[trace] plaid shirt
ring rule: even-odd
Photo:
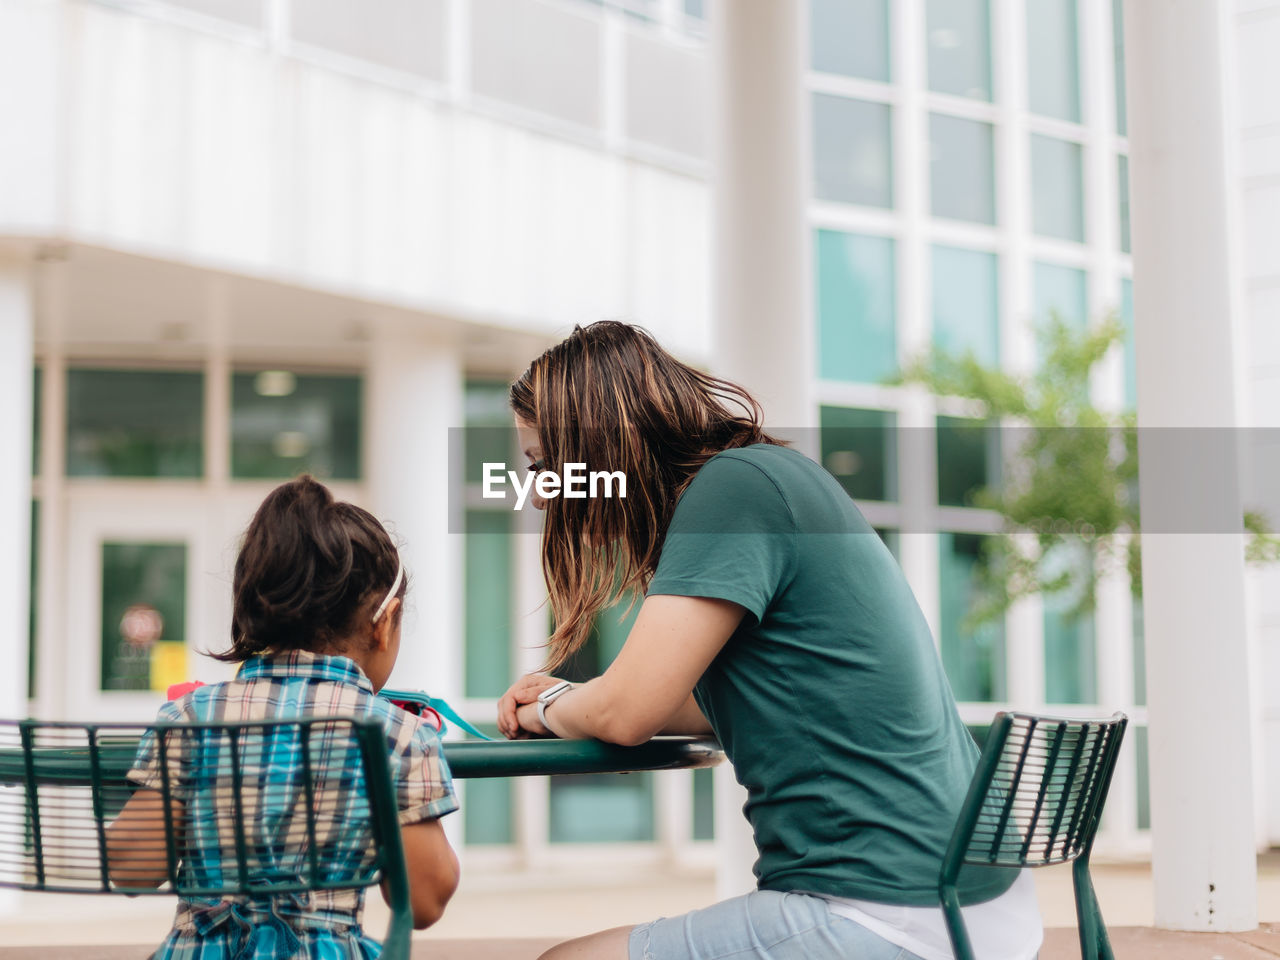
[[[274,657],[255,657],[244,662],[235,681],[203,686],[161,707],[157,720],[164,723],[287,719],[298,715],[349,716],[382,719],[386,729],[401,826],[437,818],[459,807],[435,729],[387,701],[378,698],[371,684],[352,660],[298,651]],[[153,955],[153,960],[283,960],[288,957],[346,960],[377,957],[381,946],[363,932],[360,922],[366,888],[316,891],[292,896],[277,895],[267,900],[180,898],[173,930]],[[177,796],[185,802],[189,826],[181,869],[203,884],[216,885],[222,881],[222,852],[235,834],[231,812],[224,809],[226,785],[220,777],[195,778],[196,788],[185,792],[182,749],[172,749],[181,740],[166,740],[170,782]],[[334,852],[345,863],[327,863],[325,868],[347,876],[368,865],[371,839],[367,834],[322,838],[327,857]],[[155,735],[149,735],[142,742],[129,778],[143,787],[159,789],[162,781]],[[282,776],[265,784],[264,804],[276,808],[289,806],[292,777]],[[344,780],[328,791],[337,795],[337,804],[353,804],[351,782]],[[201,769],[219,766],[219,757],[201,756]],[[287,752],[279,760],[297,763],[297,751]],[[224,799],[220,807],[215,795],[221,785]]]

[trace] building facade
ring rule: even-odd
[[[494,700],[517,673],[538,666],[548,621],[538,561],[537,518],[482,497],[478,461],[495,457],[520,467],[506,427],[505,384],[573,324],[608,317],[639,321],[685,358],[714,369],[709,168],[713,124],[707,14],[701,0],[396,0],[373,13],[357,0],[0,0],[0,353],[7,410],[0,489],[12,535],[4,563],[5,650],[16,670],[0,695],[5,714],[130,719],[149,717],[170,680],[224,678],[228,668],[198,654],[225,645],[236,537],[270,487],[305,468],[393,523],[414,579],[403,650],[392,684],[448,697],[473,723],[491,723]],[[1122,572],[1106,577],[1093,616],[1071,621],[1060,602],[1022,601],[1000,625],[964,631],[978,548],[999,526],[970,496],[1000,470],[998,435],[961,429],[969,409],[885,381],[934,342],[1022,372],[1037,363],[1035,325],[1052,311],[1079,326],[1111,313],[1132,318],[1120,0],[810,0],[805,83],[811,187],[807,210],[814,297],[810,324],[821,454],[898,556],[931,624],[965,719],[977,730],[1001,707],[1088,713],[1124,709],[1135,721],[1103,829],[1112,853],[1144,851],[1147,822],[1142,618]],[[451,828],[470,859],[542,867],[607,851],[610,859],[709,861],[715,828],[710,775],[679,773],[470,782]],[[1243,190],[1263,212],[1280,196],[1274,100],[1252,93],[1272,66],[1258,37],[1280,35],[1280,4],[1249,2],[1240,9]],[[1257,339],[1250,408],[1263,426],[1280,361],[1274,321],[1280,250],[1248,212],[1249,307]],[[1120,411],[1135,404],[1132,342],[1107,359],[1093,387],[1097,404]],[[1255,573],[1258,664],[1275,666],[1280,613],[1266,604],[1274,574]],[[1259,840],[1280,841],[1280,755],[1269,755],[1260,792]],[[625,638],[626,622],[605,618],[574,669],[602,669]],[[1256,742],[1274,753],[1280,706],[1261,689]]]

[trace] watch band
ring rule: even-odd
[[[562,681],[539,694],[537,701],[537,713],[540,722],[546,730],[554,735],[546,720],[546,708],[556,700],[574,687],[570,681]]]

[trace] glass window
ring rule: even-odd
[[[895,244],[891,239],[819,230],[816,237],[817,267],[818,364],[820,377],[825,379],[872,383],[884,381],[898,369],[896,337],[896,295]]]
[[[69,476],[150,477],[199,477],[203,473],[203,375],[199,373],[122,370],[72,369],[67,374],[66,470]]]
[[[286,369],[232,374],[231,465],[232,477],[286,479],[306,471],[324,479],[359,479],[362,409],[362,382],[360,376],[297,374]]]
[[[110,691],[120,690],[163,691],[171,684],[190,679],[186,666],[185,613],[187,566],[187,545],[182,543],[107,542],[102,544],[101,690]]]
[[[506,381],[472,380],[464,384],[464,418],[466,424],[464,450],[464,481],[472,485],[483,482],[483,463],[488,462],[508,463],[510,469],[522,469],[525,464],[523,460],[518,465],[512,462],[517,447],[513,415],[507,399],[509,386]]]
[[[881,528],[876,528],[875,531],[896,561],[901,562],[901,540],[900,533],[897,529]]]
[[[1134,698],[1135,705],[1144,706],[1147,702],[1146,692],[1145,653],[1145,626],[1143,605],[1141,598],[1135,597],[1132,602],[1131,622],[1133,649]]]
[[[1001,449],[999,428],[989,422],[970,419],[939,416],[936,421],[938,488],[938,503],[944,506],[974,507],[976,493],[983,488],[998,486],[1001,476]]]
[[[930,118],[930,170],[931,212],[937,217],[991,224],[996,222],[993,138],[993,130],[991,124],[933,113]]]
[[[1121,319],[1126,331],[1124,350],[1124,393],[1126,408],[1130,410],[1136,410],[1137,401],[1136,394],[1136,352],[1133,289],[1132,279],[1124,278],[1121,282]]]
[[[990,37],[990,16],[988,0],[927,0],[926,10],[928,46],[928,81],[930,90],[986,101],[992,100]]]
[[[936,346],[954,354],[970,352],[982,363],[993,366],[999,362],[999,323],[997,261],[995,254],[974,250],[936,246],[932,249],[932,306],[933,340]]]
[[[512,538],[513,513],[507,510],[467,510],[465,516],[464,572],[465,592],[465,697],[498,697],[506,690],[512,679],[511,653],[513,574]]]
[[[550,840],[559,843],[652,841],[654,837],[653,792],[652,775],[647,773],[559,776],[550,777]],[[599,675],[606,669],[621,648],[639,611],[639,602],[627,610],[628,601],[624,600],[616,607],[600,614],[588,640],[560,673],[564,678],[579,681]]]
[[[1006,699],[1004,624],[990,623],[971,630],[965,622],[973,604],[977,587],[977,568],[984,535],[944,532],[940,537],[941,658],[956,699],[967,702],[990,702]]]
[[[1080,144],[1032,133],[1031,144],[1033,231],[1038,235],[1080,242],[1084,240],[1083,186],[1082,148]]]
[[[896,478],[896,414],[891,412],[830,406],[823,406],[820,411],[821,446],[822,464],[840,483],[853,499],[892,501],[897,499]]]
[[[513,781],[509,778],[470,778],[462,784],[463,794],[461,807],[464,819],[464,842],[469,845],[496,845],[513,843],[515,834],[513,819]],[[496,724],[476,724],[477,728],[487,735],[495,738],[499,737]]]
[[[1035,263],[1034,270],[1035,319],[1038,325],[1044,325],[1053,315],[1074,328],[1084,328],[1087,323],[1087,274],[1084,270],[1046,263]]]
[[[1045,700],[1052,704],[1075,704],[1094,703],[1097,699],[1096,664],[1096,633],[1092,613],[1075,618],[1070,615],[1080,601],[1080,589],[1071,589],[1043,594],[1044,628]],[[1086,571],[1092,564],[1092,555],[1080,541],[1062,543],[1048,552],[1043,560],[1045,575],[1050,578],[1072,569]]]
[[[1125,70],[1123,0],[1112,0],[1114,60],[1115,65],[1114,80],[1116,123],[1117,133],[1127,137],[1127,88]]]
[[[1150,814],[1149,748],[1148,728],[1144,726],[1134,726],[1130,728],[1134,739],[1137,780],[1137,828],[1141,830],[1149,830],[1151,825]]]
[[[696,841],[709,841],[715,839],[714,794],[714,781],[713,770],[709,768],[701,768],[693,771],[692,801],[693,814],[692,821],[692,839]]]
[[[1081,120],[1077,6],[1075,0],[1028,0],[1026,8],[1027,48],[1029,109],[1033,113],[1074,122]]]
[[[705,0],[684,0],[684,11],[687,16],[699,19],[706,19]]]
[[[814,189],[817,199],[885,208],[893,207],[891,143],[891,113],[889,105],[824,94],[813,94]]]
[[[1117,156],[1118,178],[1118,205],[1120,250],[1125,253],[1131,252],[1129,178],[1129,164],[1127,155],[1122,154]]]
[[[890,78],[889,38],[889,5],[887,0],[810,0],[810,47],[812,68],[817,71],[888,82]]]
[[[35,699],[36,694],[37,658],[38,648],[37,643],[38,585],[38,556],[40,509],[38,501],[33,500],[31,504],[29,599],[27,687],[27,698]]]

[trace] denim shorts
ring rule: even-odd
[[[917,955],[888,941],[850,919],[830,913],[826,901],[813,895],[767,891],[757,891],[673,918],[663,918],[634,927],[629,940],[629,960],[814,960],[919,960]]]

